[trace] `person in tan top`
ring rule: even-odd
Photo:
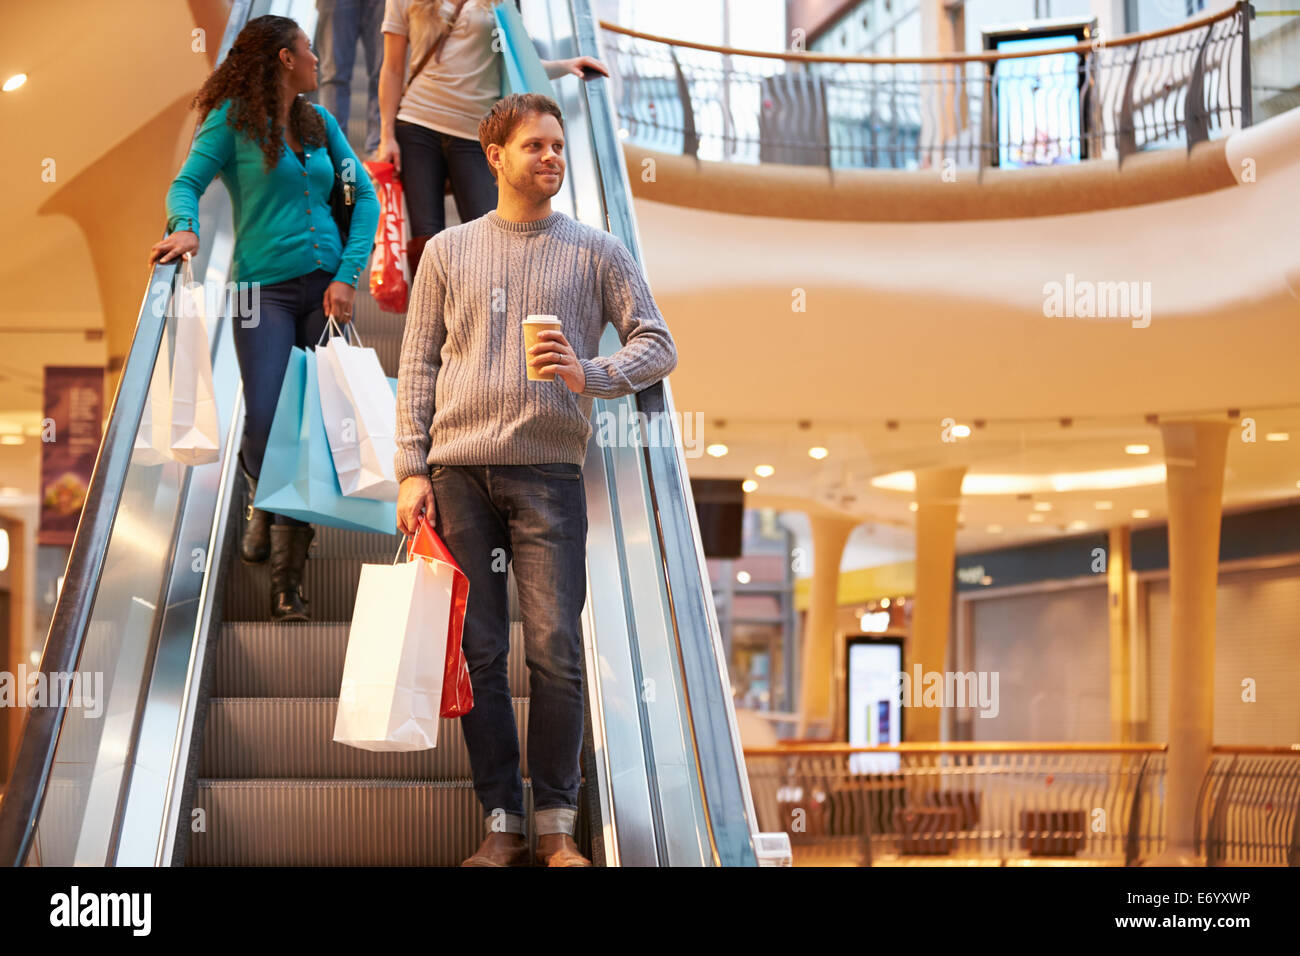
[[[383,23],[384,55],[379,84],[381,142],[372,159],[394,163],[403,185],[411,228],[408,257],[411,276],[415,276],[425,243],[445,227],[444,194],[449,181],[461,222],[476,220],[496,207],[497,187],[477,137],[479,123],[501,96],[501,54],[493,49],[493,0],[387,0]],[[610,75],[600,61],[585,57],[542,62],[551,79],[570,74]]]

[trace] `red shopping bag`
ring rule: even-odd
[[[403,191],[392,163],[365,161],[363,165],[373,181],[380,200],[381,212],[374,242],[375,247],[370,270],[370,293],[381,309],[391,312],[405,312],[407,305],[411,278],[408,274],[407,251],[408,228]]]
[[[462,636],[469,584],[468,579],[443,542],[422,513],[418,518],[418,527],[408,546],[408,559],[419,556],[446,564],[454,569],[451,609],[447,635],[446,660],[440,717],[455,718],[466,715],[473,708],[473,697],[468,666],[462,651]]]

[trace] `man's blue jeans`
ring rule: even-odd
[[[584,689],[581,617],[586,598],[586,497],[580,465],[560,463],[535,465],[434,465],[430,472],[436,511],[434,527],[470,581],[463,640],[474,696],[474,708],[460,720],[468,750],[476,793],[483,806],[487,831],[524,832],[524,811],[518,735],[508,679],[509,621],[506,566],[509,560],[514,570],[530,678],[527,747],[537,833],[574,833],[581,780],[580,759],[584,725]]]
[[[314,46],[319,62],[319,102],[336,118],[346,137],[350,110],[350,85],[356,57],[357,38],[359,34],[365,54],[368,78],[365,153],[370,154],[379,146],[380,122],[378,98],[378,83],[383,56],[382,24],[385,6],[384,0],[317,0],[318,16]]]

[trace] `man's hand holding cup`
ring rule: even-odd
[[[535,381],[551,381],[558,377],[573,392],[580,394],[585,388],[585,372],[574,350],[562,332],[559,320],[552,316],[529,316],[524,322],[526,355],[529,379]]]

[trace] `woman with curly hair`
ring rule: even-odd
[[[409,271],[413,280],[426,242],[445,227],[444,190],[449,183],[461,222],[477,219],[496,208],[498,191],[478,137],[478,124],[500,98],[502,57],[495,36],[494,0],[388,0],[383,21],[384,56],[379,79],[380,143],[372,159],[393,163],[402,180],[412,233],[408,248]],[[580,76],[610,75],[604,65],[592,57],[585,56],[542,63],[551,79],[571,73]]]
[[[305,34],[293,19],[265,15],[250,21],[194,100],[201,124],[187,159],[166,195],[168,236],[152,247],[151,262],[166,262],[198,251],[198,201],[214,177],[220,176],[231,196],[236,237],[232,281],[254,285],[255,314],[232,325],[243,385],[246,414],[240,461],[248,486],[248,504],[240,551],[245,563],[271,562],[271,616],[273,620],[309,620],[307,602],[301,590],[302,573],[314,530],[311,525],[288,516],[268,514],[251,508],[290,350],[316,346],[330,315],[342,324],[351,320],[356,285],[365,268],[380,214],[374,189],[333,116],[300,95],[317,88],[316,59]],[[329,205],[337,171],[355,187],[355,204],[348,236],[340,235]]]

